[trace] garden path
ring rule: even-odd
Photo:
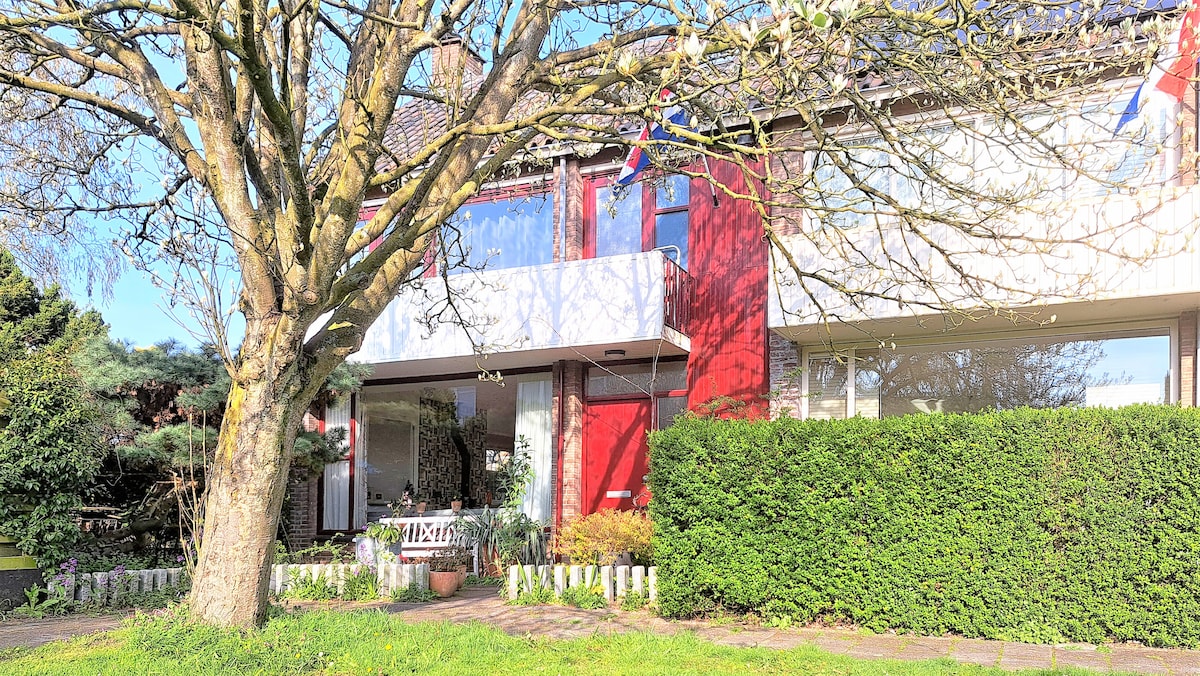
[[[725,624],[699,621],[668,621],[645,612],[629,612],[606,610],[585,610],[563,606],[507,606],[493,588],[474,587],[461,590],[455,597],[426,604],[383,604],[379,607],[411,621],[478,621],[498,627],[513,636],[527,635],[567,639],[602,633],[649,631],[660,633],[692,631],[702,638],[723,645],[785,649],[807,644],[835,653],[860,658],[885,658],[907,660],[924,660],[948,657],[959,662],[1014,669],[1069,667],[1173,676],[1200,675],[1200,650],[1149,648],[1133,644],[1094,645],[1088,644],[1039,645],[952,637],[924,637],[885,634],[875,635],[848,629],[818,628],[798,628],[778,629],[734,623]]]
[[[16,647],[32,647],[46,643],[117,628],[129,614],[123,612],[100,614],[76,614],[64,616],[35,619],[9,619],[0,621],[0,650]]]

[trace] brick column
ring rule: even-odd
[[[1194,310],[1181,313],[1179,320],[1179,362],[1178,366],[1180,375],[1180,404],[1189,408],[1197,405],[1196,397],[1197,367],[1196,359],[1197,351],[1197,324],[1198,312]]]
[[[563,390],[561,395],[564,399],[562,423],[559,427],[563,436],[562,451],[562,495],[561,516],[564,521],[581,513],[582,505],[582,479],[583,463],[582,459],[583,433],[583,381],[584,367],[583,363],[574,361],[559,362],[563,375]]]
[[[583,179],[580,169],[580,165],[577,159],[572,158],[568,160],[566,167],[566,220],[564,232],[566,238],[565,247],[566,260],[580,260],[583,256],[584,225],[583,202]]]
[[[291,551],[307,548],[315,542],[318,526],[317,501],[317,482],[320,478],[313,478],[294,472],[288,481],[287,498],[284,517],[286,521],[287,545]]]
[[[771,400],[770,405],[770,414],[773,419],[783,416],[800,417],[801,379],[804,375],[800,370],[800,349],[796,344],[784,338],[773,331],[768,331],[768,351]]]

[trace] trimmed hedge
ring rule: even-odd
[[[799,622],[851,622],[870,629],[1044,642],[1130,640],[1165,646],[1200,644],[1200,410],[1137,405],[1121,409],[1016,410],[974,415],[916,415],[879,420],[811,421],[722,421],[689,417],[651,436],[651,509],[662,613],[676,618],[714,610],[751,611]]]

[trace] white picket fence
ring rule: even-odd
[[[182,567],[169,569],[133,570],[88,573],[66,577],[62,585],[64,596],[76,602],[110,606],[126,594],[154,591],[168,587],[178,587],[185,579],[186,573]],[[360,564],[294,564],[290,565],[273,565],[271,573],[270,590],[278,595],[285,591],[294,571],[299,579],[310,579],[320,575],[341,594],[345,580],[366,567]],[[415,582],[420,589],[428,589],[428,564],[380,564],[376,572],[381,594],[389,594],[392,589],[405,588]]]
[[[286,564],[274,565],[271,572],[270,589],[274,594],[281,594],[286,591],[291,580],[310,580],[322,576],[328,585],[333,586],[341,593],[346,579],[367,568],[366,565],[356,564]],[[376,570],[381,595],[387,595],[394,589],[403,589],[415,582],[420,589],[428,589],[429,570],[427,564],[396,564],[379,564]]]
[[[100,605],[110,605],[124,595],[133,593],[154,591],[168,587],[178,587],[184,580],[186,575],[183,568],[132,570],[86,573],[75,576],[66,576],[61,586],[65,597],[81,603],[90,603]],[[53,587],[59,587],[59,583],[54,583]]]
[[[535,583],[543,588],[553,588],[555,595],[560,597],[565,589],[582,585],[589,587],[600,586],[606,599],[610,602],[632,592],[647,595],[650,600],[657,599],[657,567],[629,566],[527,565],[509,567],[507,579],[507,593],[510,600],[516,599],[521,592]]]

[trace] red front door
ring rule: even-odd
[[[643,476],[648,472],[648,450],[647,433],[651,426],[652,404],[650,399],[597,401],[587,403],[584,419],[584,431],[582,497],[582,509],[585,514],[592,513],[602,508],[629,509],[633,508],[633,498],[640,494],[644,486]]]

